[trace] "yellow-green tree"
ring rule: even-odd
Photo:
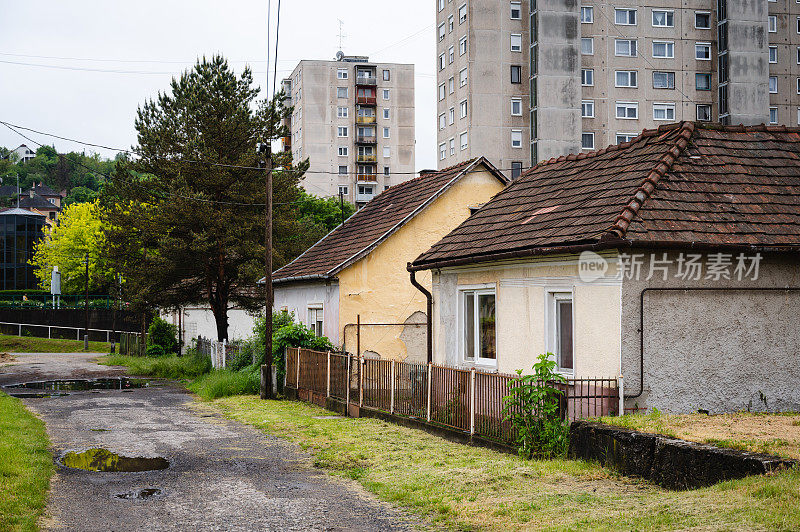
[[[33,257],[30,262],[35,268],[35,272],[44,289],[49,289],[53,267],[57,265],[62,277],[61,285],[62,293],[81,293],[85,289],[86,275],[85,259],[88,253],[89,263],[89,290],[95,293],[105,291],[114,276],[102,254],[105,244],[105,235],[103,231],[98,202],[78,203],[66,207],[59,217],[59,224],[55,226],[45,226],[45,237],[36,244]]]

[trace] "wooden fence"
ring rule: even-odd
[[[119,352],[121,355],[134,356],[144,356],[144,342],[140,333],[126,332],[120,332]]]
[[[492,440],[509,443],[514,441],[514,432],[510,422],[503,419],[503,399],[511,393],[510,388],[518,376],[428,364],[416,364],[387,360],[380,360],[294,348],[287,348],[285,387],[309,391],[319,396],[334,398],[347,403],[396,415],[414,418]],[[554,385],[562,391],[559,411],[562,420],[572,420],[618,414],[621,381],[615,378],[569,378],[566,383]]]

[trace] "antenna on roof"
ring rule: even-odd
[[[339,45],[339,50],[342,51],[343,49],[343,40],[345,36],[347,35],[343,33],[343,27],[344,23],[341,19],[337,19],[339,27],[338,39]]]

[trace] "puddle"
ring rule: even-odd
[[[14,397],[27,398],[55,397],[69,394],[65,392],[80,391],[119,390],[125,391],[149,386],[148,380],[123,377],[115,377],[111,378],[83,379],[66,379],[29,382],[4,386],[4,391]]]
[[[79,453],[72,451],[66,453],[60,458],[59,462],[66,467],[98,472],[138,472],[165,469],[169,467],[169,462],[163,458],[128,457],[122,456],[102,448],[94,448]]]
[[[162,495],[162,490],[155,488],[147,488],[121,493],[115,494],[114,497],[118,499],[131,500],[146,500],[159,497]]]

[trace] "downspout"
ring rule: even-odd
[[[415,276],[416,272],[411,269],[411,264],[410,261],[407,265],[407,269],[410,274],[410,281],[412,285],[425,295],[427,302],[427,362],[432,364],[432,355],[433,351],[432,342],[432,306],[433,302],[431,293],[417,281]]]

